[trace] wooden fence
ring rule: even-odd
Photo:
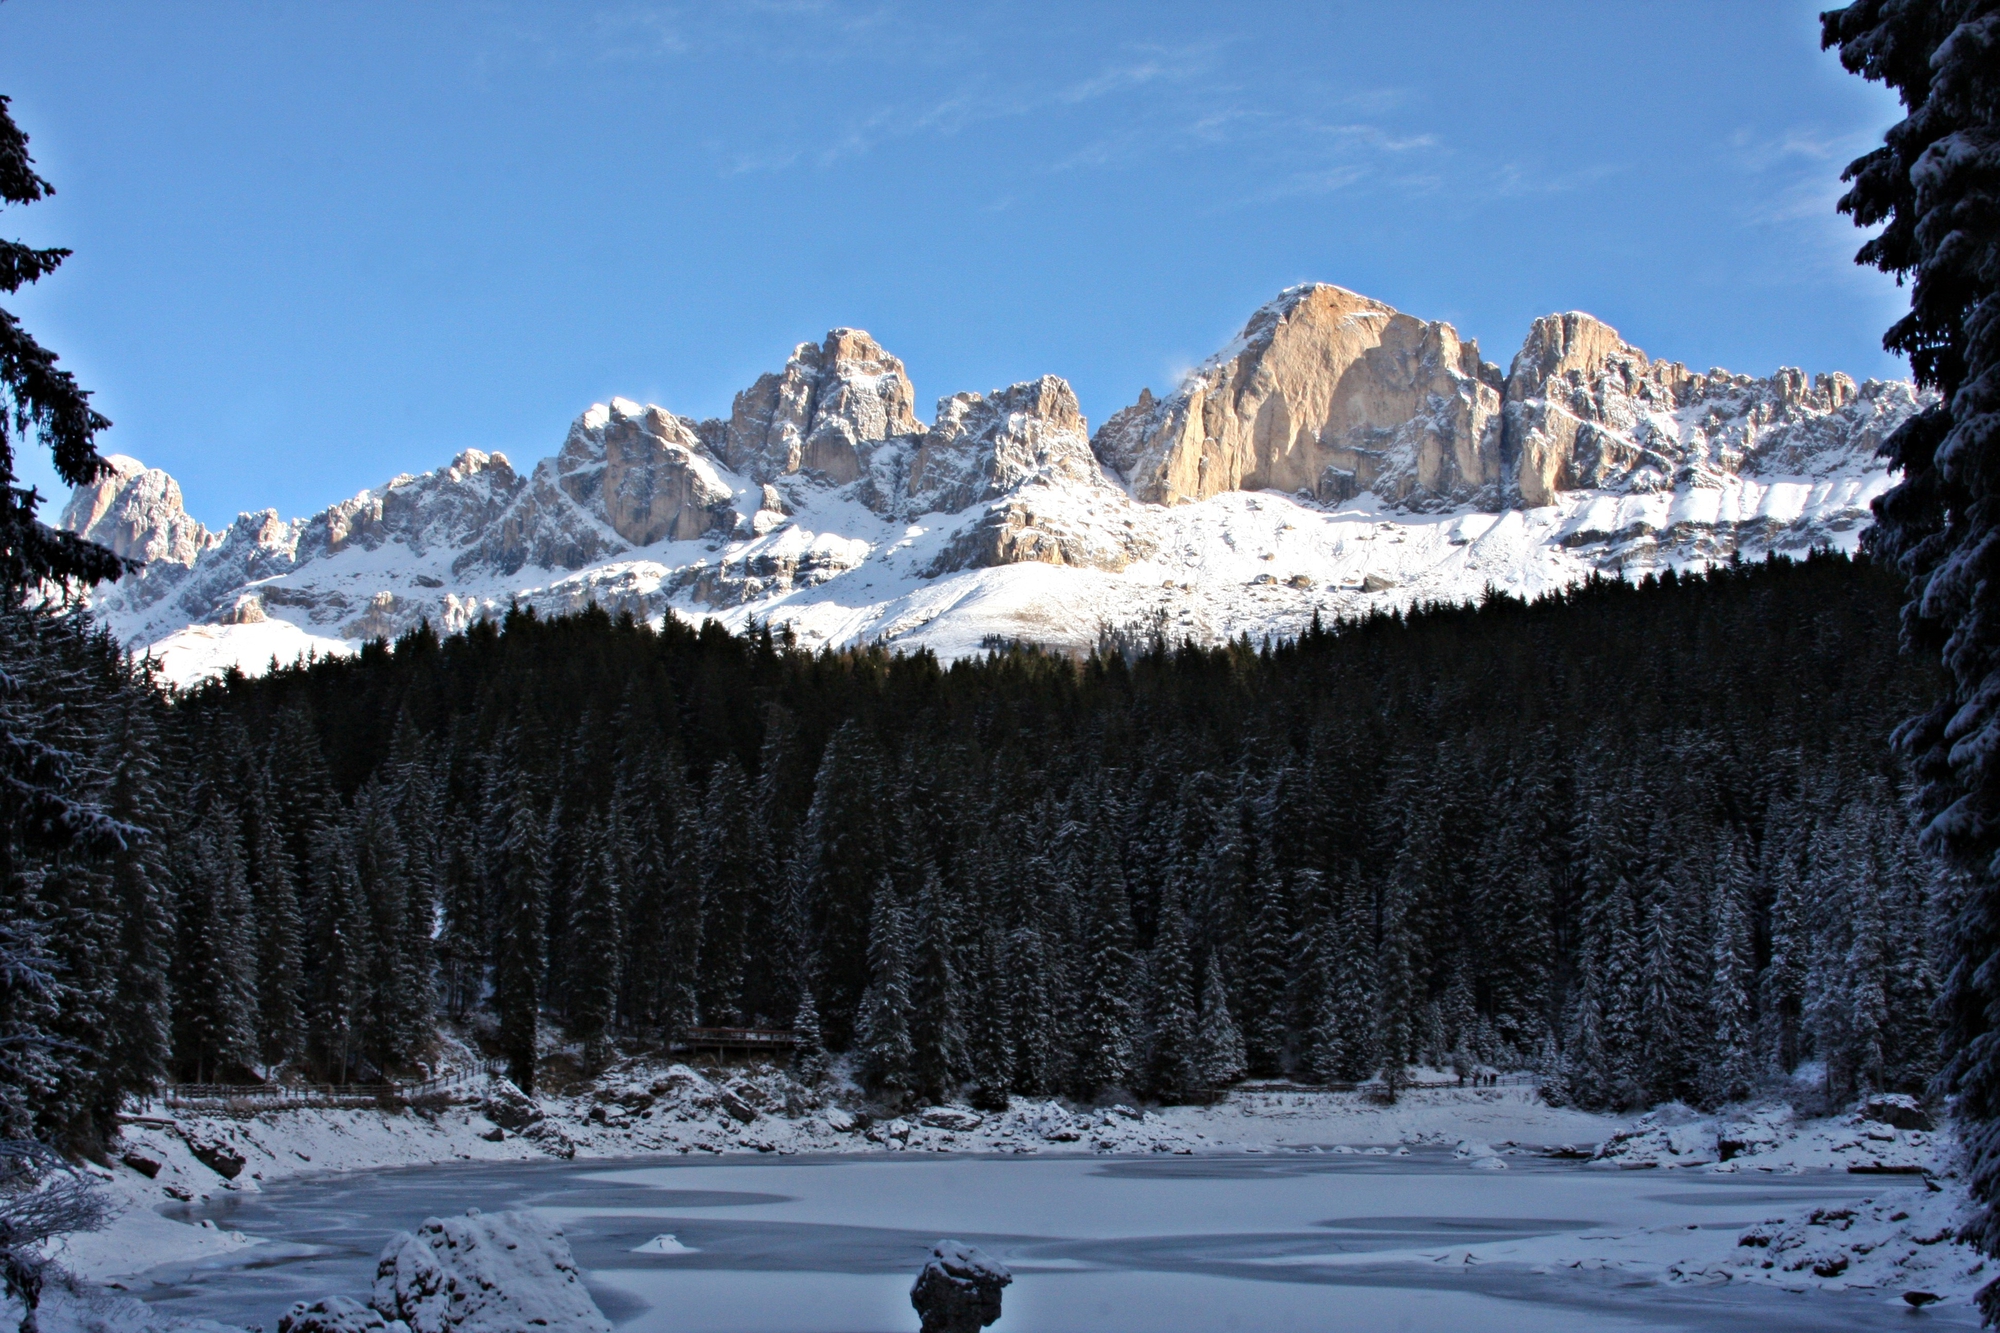
[[[677,1052],[715,1051],[718,1055],[726,1053],[784,1052],[793,1049],[798,1043],[797,1035],[789,1031],[766,1029],[712,1027],[708,1028],[687,1028],[670,1045],[669,1050]]]
[[[168,1108],[258,1110],[303,1107],[347,1107],[407,1103],[482,1086],[497,1072],[498,1066],[484,1062],[480,1066],[416,1082],[361,1084],[168,1084],[161,1089],[160,1099]]]

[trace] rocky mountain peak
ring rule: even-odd
[[[1565,491],[1602,488],[1643,494],[1685,484],[1718,485],[1744,474],[1808,476],[1867,464],[1883,435],[1917,406],[1914,391],[1908,384],[1872,381],[1864,387],[1838,372],[1810,378],[1790,367],[1762,378],[1715,369],[1700,374],[1677,362],[1652,360],[1601,321],[1578,311],[1542,317],[1534,322],[1508,373],[1503,429],[1509,499],[1528,506],[1547,505]]]
[[[127,455],[107,456],[111,470],[95,482],[75,489],[59,520],[61,526],[106,547],[125,558],[149,563],[163,561],[182,566],[191,565],[212,540],[204,525],[185,512],[182,491],[174,478],[163,470],[149,468]]]
[[[1573,311],[1536,318],[1509,368],[1507,387],[1509,398],[1517,401],[1531,396],[1551,380],[1575,376],[1593,380],[1610,367],[1617,367],[1634,383],[1644,377],[1651,364],[1644,353],[1624,342],[1615,329],[1586,313]]]
[[[1317,283],[1290,289],[1254,314],[1237,338],[1162,401],[1147,396],[1107,421],[1093,442],[1100,459],[1124,476],[1138,498],[1171,506],[1233,490],[1301,490],[1336,501],[1370,489],[1394,502],[1465,497],[1491,489],[1499,473],[1499,371],[1480,360],[1476,343],[1461,339],[1449,324],[1422,321],[1343,288]]]
[[[1057,376],[1047,375],[984,395],[964,392],[939,401],[935,423],[921,441],[909,474],[908,491],[914,512],[954,512],[1010,492],[1032,481],[1102,487],[1105,483],[1090,446],[1087,425],[1070,384]]]
[[[734,398],[731,417],[722,432],[723,462],[730,468],[763,483],[796,472],[815,473],[838,485],[860,478],[864,462],[858,445],[923,430],[914,413],[915,392],[902,363],[864,331],[836,327],[819,344],[799,343],[781,372],[764,375]]]
[[[336,651],[428,621],[450,631],[519,601],[552,612],[583,607],[789,623],[805,642],[893,641],[961,652],[1009,638],[1087,648],[1098,628],[1138,622],[1194,636],[1294,631],[1322,616],[1503,588],[1529,595],[1583,576],[1853,541],[1889,479],[1874,454],[1884,435],[1921,405],[1911,385],[1783,370],[1764,378],[1653,360],[1602,321],[1575,311],[1537,319],[1505,374],[1454,329],[1332,285],[1291,287],[1249,317],[1238,336],[1164,397],[1146,391],[1092,435],[1069,384],[1054,375],[939,400],[933,423],[920,422],[904,365],[862,330],[835,328],[736,396],[729,420],[698,421],[619,397],[582,412],[552,455],[518,471],[504,455],[464,450],[445,468],[397,478],[294,522],[266,509],[211,534],[185,513],[173,478],[127,459],[70,498],[63,524],[148,564],[93,595],[92,606],[125,642],[180,654],[177,680],[232,661],[253,669],[304,650]]]
[[[554,464],[559,486],[572,501],[601,515],[619,537],[635,546],[696,537],[718,525],[717,505],[726,507],[734,492],[719,476],[695,422],[659,408],[615,397],[609,405],[595,406],[576,420]],[[724,523],[735,521],[732,510]]]

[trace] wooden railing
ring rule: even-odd
[[[688,1028],[670,1045],[673,1050],[737,1050],[790,1049],[798,1044],[796,1033],[781,1030],[719,1027]]]
[[[475,1069],[462,1070],[416,1082],[357,1084],[168,1084],[161,1089],[160,1100],[169,1108],[208,1108],[279,1109],[295,1107],[328,1107],[373,1105],[388,1102],[410,1102],[483,1084],[497,1072],[495,1064],[483,1063]]]

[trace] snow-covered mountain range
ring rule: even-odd
[[[1921,404],[1911,384],[1783,369],[1767,379],[1652,361],[1600,321],[1578,312],[1540,318],[1505,372],[1446,323],[1424,321],[1335,286],[1293,287],[1254,314],[1240,335],[1162,399],[1146,393],[1091,434],[1069,385],[1057,376],[942,399],[926,424],[902,363],[861,330],[836,329],[736,396],[730,418],[697,421],[619,398],[584,411],[554,455],[522,470],[503,455],[467,450],[437,471],[401,476],[302,520],[265,509],[212,532],[186,513],[174,478],[121,456],[114,475],[74,492],[61,523],[147,564],[92,594],[93,610],[125,643],[155,651],[169,680],[354,647],[428,621],[450,631],[518,602],[554,612],[594,603],[617,612],[787,624],[809,646],[877,640],[958,657],[1012,639],[1081,650],[1107,630],[1159,627],[1198,638],[1293,633],[1311,621],[1413,602],[1475,598],[1488,587],[1531,596],[1601,571],[1624,573],[1855,542],[1889,477],[1874,455],[1883,436]]]

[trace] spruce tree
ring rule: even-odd
[[[1199,1016],[1197,1064],[1203,1086],[1213,1089],[1238,1081],[1246,1074],[1248,1066],[1243,1037],[1230,1013],[1226,987],[1217,954],[1211,949],[1206,962]]]
[[[428,932],[417,938],[411,927],[413,913],[408,851],[393,810],[393,794],[373,777],[357,798],[354,810],[356,868],[369,912],[369,1005],[361,1036],[370,1062],[383,1071],[410,1067],[431,1043],[433,1011],[431,1000]]]
[[[1171,1103],[1205,1086],[1200,1065],[1200,1037],[1188,929],[1176,880],[1170,879],[1161,901],[1154,944],[1148,959],[1146,980],[1148,996],[1147,1013],[1149,1029],[1145,1070],[1148,1090],[1161,1101]]]
[[[760,840],[752,828],[755,809],[751,785],[733,755],[727,755],[711,772],[700,823],[701,926],[699,1003],[704,1022],[730,1026],[747,1020],[745,989],[753,950],[754,905],[763,868],[759,863]]]
[[[1908,647],[1943,662],[1947,680],[1929,709],[1902,726],[1896,740],[1915,763],[1931,841],[1969,881],[1950,935],[1951,963],[1943,996],[1949,1061],[1941,1083],[1967,1128],[1970,1192],[1983,1211],[1968,1232],[1987,1254],[2000,1255],[2000,1045],[1992,1020],[2000,994],[2000,878],[1994,871],[2000,821],[2000,548],[1993,539],[2000,480],[2000,218],[1993,183],[2000,161],[2000,40],[1993,0],[1940,0],[1925,4],[1864,0],[1822,15],[1824,45],[1837,48],[1846,69],[1895,90],[1908,114],[1886,132],[1883,145],[1850,164],[1841,208],[1863,227],[1879,227],[1856,258],[1910,283],[1911,309],[1885,335],[1885,347],[1908,355],[1917,384],[1938,394],[1935,403],[1891,432],[1881,450],[1901,481],[1877,501],[1869,545],[1910,579],[1903,626]],[[2000,1288],[1989,1285],[1979,1296],[1988,1323],[2000,1318]]]
[[[307,1050],[326,1078],[343,1083],[357,1075],[370,998],[368,982],[372,943],[367,903],[355,862],[352,834],[337,807],[321,816],[309,853],[311,899],[316,908],[308,973]]]
[[[303,923],[298,903],[297,870],[278,824],[277,804],[271,793],[269,769],[263,768],[250,781],[243,816],[253,910],[258,927],[256,939],[258,1052],[267,1069],[281,1066],[304,1051],[305,1022],[301,996]]]
[[[1108,1089],[1129,1087],[1136,1069],[1135,1034],[1137,1024],[1131,989],[1137,968],[1133,948],[1131,917],[1123,873],[1107,835],[1100,833],[1094,858],[1082,965],[1074,1080],[1077,1093],[1088,1098]]]
[[[1728,829],[1719,846],[1714,874],[1709,981],[1707,998],[1708,1052],[1704,1061],[1705,1097],[1709,1104],[1716,1105],[1747,1098],[1758,1079],[1751,988],[1755,965],[1750,915],[1751,874],[1740,836]]]
[[[1376,951],[1373,930],[1372,900],[1366,889],[1351,879],[1343,887],[1314,947],[1325,979],[1314,1016],[1311,1068],[1321,1079],[1354,1082],[1364,1080],[1381,1065],[1381,1052],[1377,1043],[1376,1004]]]
[[[908,919],[886,876],[878,885],[870,920],[868,955],[870,981],[861,1001],[857,1040],[863,1079],[870,1092],[892,1108],[899,1109],[913,1088],[915,1055],[910,1035],[910,985],[908,961]]]
[[[33,489],[16,486],[15,442],[32,436],[49,449],[57,475],[70,486],[88,485],[109,472],[109,464],[96,452],[95,437],[112,424],[90,406],[90,396],[10,312],[0,309],[0,460],[0,595],[11,607],[22,593],[45,581],[86,586],[118,577],[129,564],[107,549],[40,522],[36,512],[41,498]],[[0,205],[28,205],[54,194],[53,187],[34,170],[27,137],[12,118],[8,99],[0,95]],[[53,272],[72,252],[62,248],[35,249],[16,241],[0,240],[0,293],[13,294]],[[31,781],[16,794],[59,800],[60,786]]]
[[[1376,971],[1374,1035],[1385,1091],[1393,1101],[1408,1082],[1407,1068],[1415,1054],[1420,1037],[1417,988],[1410,916],[1411,892],[1403,883],[1393,882],[1384,891],[1381,913],[1382,924]]]
[[[498,1022],[498,1041],[510,1078],[523,1093],[535,1090],[543,984],[546,971],[548,880],[546,823],[522,781],[513,792],[505,839],[500,848],[500,897],[494,921],[492,1003]]]
[[[879,748],[857,720],[843,723],[829,740],[815,780],[813,799],[797,839],[801,881],[823,971],[818,996],[830,1041],[838,1048],[854,1030],[861,997],[869,982],[870,908],[880,883],[891,870],[883,823],[887,794]]]
[[[815,999],[810,989],[802,991],[792,1025],[795,1041],[792,1069],[795,1078],[808,1087],[814,1087],[824,1080],[828,1071],[827,1054],[824,1047]]]
[[[116,972],[106,1037],[107,1075],[111,1091],[149,1090],[166,1078],[170,1041],[171,1002],[169,981],[174,943],[173,908],[165,834],[177,821],[176,805],[160,775],[167,741],[157,715],[162,707],[143,676],[122,681],[107,711],[106,760],[110,771],[105,811],[117,822],[140,832],[127,835],[110,859],[109,873],[118,933]],[[248,911],[237,930],[252,929]],[[116,1111],[115,1094],[106,1113]]]
[[[1693,988],[1685,961],[1680,922],[1669,888],[1657,884],[1646,908],[1641,946],[1643,951],[1640,973],[1638,1083],[1647,1090],[1646,1101],[1678,1100],[1687,1089],[1691,1071]]]
[[[194,1082],[236,1082],[257,1056],[255,952],[251,939],[251,899],[243,862],[239,819],[233,808],[218,800],[187,842],[179,874],[173,1049],[176,1065]]]
[[[964,1001],[953,944],[953,916],[935,864],[926,866],[915,906],[916,950],[911,989],[911,1035],[913,1051],[913,1086],[919,1097],[932,1102],[947,1100],[965,1074],[967,1040],[963,1015]]]
[[[588,854],[581,859],[584,872],[574,894],[575,914],[570,935],[569,1035],[583,1043],[586,1063],[595,1068],[608,1058],[610,1033],[616,1021],[623,942],[622,870],[620,864],[621,822],[614,808],[609,826],[594,813],[585,826],[583,843]]]
[[[980,966],[970,1038],[969,1059],[972,1085],[971,1102],[980,1109],[1005,1110],[1009,1104],[1014,1067],[1013,1032],[1008,952],[1004,936],[997,928],[990,927],[984,932],[980,950]]]
[[[1255,886],[1254,903],[1244,948],[1245,970],[1243,985],[1243,1034],[1248,1072],[1267,1078],[1282,1071],[1287,1045],[1286,1002],[1292,953],[1289,893],[1277,871],[1268,869]]]

